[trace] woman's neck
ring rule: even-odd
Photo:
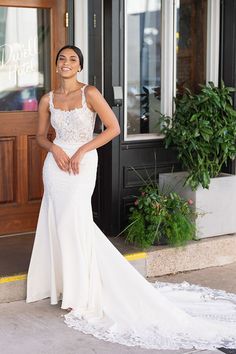
[[[81,87],[81,84],[76,80],[63,80],[62,78],[59,90],[62,93],[66,94],[66,95],[77,90]]]

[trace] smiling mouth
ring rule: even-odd
[[[71,69],[67,67],[62,67],[61,70],[64,71],[70,71]]]

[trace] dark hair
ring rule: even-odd
[[[81,70],[83,69],[83,62],[84,60],[83,55],[80,49],[77,47],[73,45],[66,45],[64,46],[58,51],[55,62],[57,66],[58,59],[61,52],[65,49],[71,49],[76,53],[78,57],[80,62]]]

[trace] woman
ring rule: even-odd
[[[144,348],[169,349],[189,348],[212,349],[219,347],[236,347],[236,296],[220,292],[212,292],[208,289],[183,284],[177,285],[155,283],[154,286],[135,270],[131,264],[125,259],[100,230],[93,221],[91,205],[91,198],[95,185],[97,165],[97,148],[107,143],[121,132],[117,120],[109,106],[96,88],[77,81],[77,72],[83,70],[83,57],[80,49],[74,46],[64,46],[58,53],[56,59],[56,70],[61,80],[60,87],[42,97],[39,107],[39,123],[37,137],[38,144],[48,151],[43,168],[44,191],[27,279],[27,303],[50,297],[51,304],[56,304],[62,299],[61,309],[72,310],[64,315],[66,324],[85,333],[91,334],[98,338],[130,346],[140,346]],[[107,129],[93,139],[93,132],[97,112]],[[56,137],[53,143],[46,138],[50,121],[56,131]],[[216,299],[220,293],[221,300]]]

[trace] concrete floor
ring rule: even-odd
[[[224,290],[228,292],[236,293],[236,262],[228,265],[215,267],[185,272],[174,274],[176,275],[165,275],[165,276],[149,278],[148,280],[152,282],[157,281],[155,280],[166,282],[174,282],[179,283],[185,281],[190,283],[199,285],[209,287],[213,289],[217,289]]]
[[[128,347],[99,340],[90,335],[86,335],[68,327],[64,324],[62,315],[66,312],[60,308],[60,303],[57,305],[50,305],[49,298],[35,303],[26,304],[25,301],[19,301],[0,304],[0,353],[3,354],[101,354],[127,354],[125,353],[140,354],[163,353],[167,354],[188,353],[199,353],[203,354],[210,353],[223,353],[220,351],[196,351],[192,350],[168,351],[146,350],[136,347]],[[156,278],[149,278],[152,282],[157,280],[161,281],[178,282],[185,281],[214,288],[225,290],[236,293],[236,263],[230,265],[189,272],[168,276]],[[235,354],[236,350],[232,350],[227,353]]]

